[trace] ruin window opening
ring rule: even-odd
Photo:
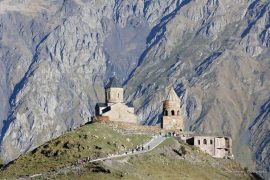
[[[213,140],[210,140],[210,144],[213,144]]]
[[[198,140],[198,144],[200,145],[200,140]]]
[[[171,112],[172,117],[173,116],[175,115],[175,111],[173,109]]]
[[[225,138],[225,143],[226,147],[229,147],[230,146],[229,139],[227,138]]]
[[[205,138],[203,141],[203,144],[207,144],[207,140]]]

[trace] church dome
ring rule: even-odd
[[[180,99],[176,93],[173,87],[171,87],[168,94],[166,98],[167,101],[180,101]]]

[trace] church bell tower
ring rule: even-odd
[[[109,105],[117,103],[123,103],[123,89],[119,81],[114,77],[112,77],[109,82],[105,88],[106,102]]]
[[[163,115],[161,123],[161,128],[167,130],[179,131],[183,131],[184,129],[184,120],[181,111],[181,106],[180,108],[181,102],[181,101],[179,97],[177,95],[173,87],[172,86],[169,90],[169,92],[165,100],[164,102],[163,100]]]

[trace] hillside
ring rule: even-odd
[[[73,128],[90,121],[94,113],[95,103],[104,102],[104,86],[109,78],[114,75],[121,80],[125,89],[125,101],[129,104],[134,104],[136,113],[144,124],[156,124],[160,123],[161,105],[168,86],[173,85],[182,100],[181,108],[186,120],[186,129],[201,133],[222,134],[232,136],[235,157],[250,169],[259,170],[265,178],[270,178],[270,145],[269,131],[270,73],[269,59],[270,51],[270,4],[269,0],[114,0],[99,1],[95,0],[61,0],[45,2],[40,0],[0,0],[0,96],[1,158],[5,161],[10,161]]]
[[[63,166],[68,165],[75,163],[78,159],[82,159],[86,157],[91,157],[91,159],[95,159],[99,157],[105,157],[113,153],[125,151],[127,149],[133,148],[150,139],[150,137],[143,135],[124,135],[114,130],[107,125],[98,123],[86,125],[74,131],[69,132],[55,139],[48,142],[28,153],[20,156],[19,158],[9,164],[0,174],[0,179],[7,178],[17,178],[49,171]]]
[[[202,152],[183,143],[180,143],[171,138],[165,141],[158,147],[154,150],[148,153],[124,158],[108,160],[107,161],[94,164],[87,165],[79,169],[68,172],[57,174],[52,173],[52,175],[48,178],[63,179],[75,179],[73,178],[82,179],[125,179],[129,180],[142,179],[140,180],[149,179],[183,179],[192,180],[196,179],[205,180],[211,179],[230,180],[243,180],[254,179],[250,176],[240,166],[239,164],[232,160],[216,159]]]
[[[83,127],[44,144],[31,152],[21,156],[16,160],[10,163],[0,174],[0,178],[13,179],[43,173],[43,175],[35,177],[38,179],[42,178],[57,179],[117,179],[121,178],[128,179],[175,179],[182,177],[189,179],[199,178],[204,179],[252,179],[245,170],[241,168],[239,164],[232,160],[218,159],[213,158],[197,149],[177,140],[170,138],[166,140],[156,148],[148,153],[137,155],[133,155],[122,158],[110,159],[105,161],[73,166],[69,166],[79,159],[86,157],[91,157],[91,159],[95,159],[99,157],[105,157],[113,153],[126,149],[133,148],[151,138],[143,135],[124,135],[104,124],[94,123]]]

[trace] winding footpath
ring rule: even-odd
[[[124,157],[134,155],[143,154],[153,150],[155,148],[159,145],[165,140],[167,139],[166,137],[159,135],[160,136],[155,136],[149,141],[138,148],[139,150],[127,151],[124,153],[123,154],[111,155],[107,157],[95,159],[93,160],[89,160],[85,162],[78,164],[78,166],[85,164],[91,163],[94,162],[109,160],[115,158]],[[47,175],[50,173],[48,172],[44,172],[46,173],[36,174],[29,176],[28,177],[32,178]],[[77,168],[73,165],[69,167],[63,167],[66,169],[70,169]],[[63,169],[58,169],[58,171],[65,170]],[[142,149],[143,146],[143,151]]]
[[[150,141],[146,143],[142,146],[144,150],[136,151],[128,151],[125,153],[117,155],[113,155],[108,157],[103,158],[99,158],[94,160],[89,161],[89,163],[94,162],[106,160],[114,158],[125,157],[125,156],[136,155],[146,153],[152,150],[158,146],[160,144],[167,138],[163,136],[156,136],[154,137],[150,140]]]

